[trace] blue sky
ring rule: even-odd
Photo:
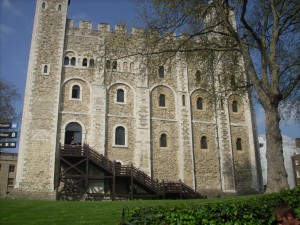
[[[0,0],[1,5],[0,20],[0,78],[15,85],[22,96],[22,100],[16,103],[17,112],[22,112],[27,70],[32,31],[34,16],[36,0]],[[75,25],[77,25],[79,20],[88,20],[93,21],[93,26],[96,27],[98,22],[105,22],[110,24],[112,28],[117,24],[124,23],[128,24],[132,26],[139,24],[140,20],[136,16],[135,5],[129,0],[71,0],[68,12],[68,18],[71,18],[75,20]],[[281,125],[282,132],[283,134],[293,138],[300,137],[300,125],[291,121]],[[259,134],[265,133],[264,110],[260,107],[256,107],[256,113],[258,130]]]

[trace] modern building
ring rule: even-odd
[[[30,198],[42,198],[55,199],[60,192],[70,185],[78,191],[81,184],[81,194],[116,192],[118,188],[111,184],[116,178],[96,163],[92,170],[89,157],[85,166],[88,171],[79,186],[72,178],[81,174],[76,166],[81,163],[79,154],[77,159],[62,158],[62,153],[71,157],[66,151],[66,145],[89,146],[97,156],[99,164],[103,156],[109,160],[118,162],[122,165],[131,165],[151,178],[158,181],[179,181],[202,194],[210,196],[260,192],[258,150],[255,129],[255,121],[249,94],[231,91],[220,97],[222,83],[218,82],[229,72],[224,71],[226,59],[212,63],[210,72],[203,69],[206,57],[188,57],[184,54],[176,54],[162,62],[159,56],[140,58],[127,55],[114,45],[114,36],[137,40],[126,42],[126,49],[134,47],[129,43],[138,43],[140,30],[132,28],[131,33],[127,33],[125,26],[116,26],[113,32],[108,24],[98,23],[98,29],[94,29],[90,21],[80,21],[78,27],[73,25],[73,20],[67,18],[69,0],[37,0],[27,78],[19,152],[18,170],[14,194]],[[232,86],[233,79],[245,80],[245,74],[230,74]],[[91,181],[88,175],[93,169],[97,181]],[[66,168],[70,168],[74,173],[65,177]],[[116,52],[123,56],[116,59]]]
[[[284,135],[282,136],[283,142],[283,150],[284,164],[288,177],[287,176],[289,186],[290,188],[294,188],[297,184],[294,179],[297,179],[297,169],[299,170],[299,166],[297,164],[297,159],[299,158],[300,152],[299,140],[298,138],[294,139]],[[261,165],[263,181],[263,185],[267,185],[267,169],[266,148],[266,139],[265,135],[260,135],[259,138],[260,153]]]
[[[14,188],[16,175],[17,166],[17,162],[18,154],[16,153],[8,153],[0,152],[0,197],[4,197],[9,193],[10,193],[13,188]]]

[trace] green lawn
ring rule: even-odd
[[[242,197],[236,197],[217,199],[191,200],[146,200],[124,201],[80,201],[76,202],[54,201],[21,200],[14,200],[0,199],[0,224],[7,225],[74,225],[78,224],[95,225],[116,225],[120,223],[122,214],[123,207],[153,206],[162,205],[183,204],[204,203],[220,201],[237,200],[244,198],[251,198],[254,196],[246,196]]]

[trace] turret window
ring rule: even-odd
[[[50,67],[48,64],[43,64],[42,67],[42,74],[45,75],[49,75]]]
[[[201,146],[201,149],[207,149],[208,147],[207,140],[206,136],[202,136],[201,139],[201,144],[200,142]]]
[[[163,133],[162,135],[161,133],[160,140],[160,147],[167,147],[167,135]]]
[[[61,11],[62,7],[60,3],[58,6],[58,10]]]
[[[236,149],[238,150],[242,150],[242,139],[241,138],[237,138],[236,143]]]
[[[45,9],[46,7],[46,3],[44,1],[42,4],[42,9]]]

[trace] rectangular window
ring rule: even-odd
[[[297,169],[296,174],[297,178],[300,178],[300,171],[298,170]]]
[[[185,106],[185,95],[182,95],[182,105]]]
[[[298,165],[299,163],[297,159],[295,159],[295,165]]]
[[[14,184],[14,178],[8,178],[8,186],[13,186]]]
[[[13,165],[9,165],[9,172],[15,172],[15,166]]]

